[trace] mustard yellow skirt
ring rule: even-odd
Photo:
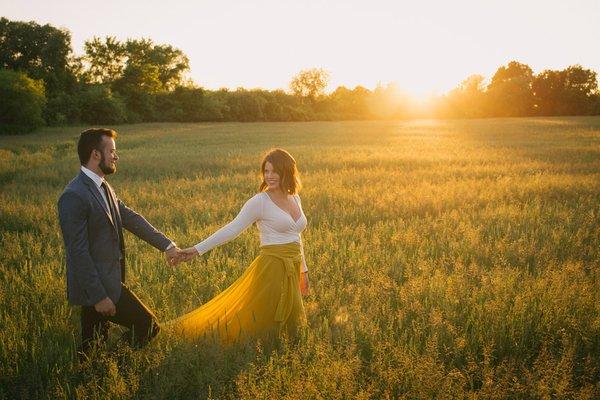
[[[200,307],[174,320],[167,322],[164,326],[187,338],[193,339],[202,337],[219,339],[223,344],[230,344],[248,338],[272,338],[285,334],[293,337],[305,322],[305,313],[299,286],[301,267],[301,257],[300,246],[296,243],[262,246],[259,255],[246,270],[241,277],[225,290]]]

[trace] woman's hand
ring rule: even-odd
[[[196,256],[198,255],[198,251],[193,247],[192,247],[181,250],[180,255],[180,261],[186,261],[184,262],[190,261]]]
[[[306,297],[309,293],[309,281],[308,272],[302,272],[300,276],[300,288],[301,294]]]

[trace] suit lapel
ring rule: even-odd
[[[84,173],[80,171],[80,175],[87,186],[92,195],[105,212],[106,215],[112,225],[116,229],[115,224],[107,207],[106,203],[99,192],[99,190],[94,182]]]

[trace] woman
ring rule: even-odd
[[[274,149],[265,156],[261,165],[262,180],[258,193],[246,202],[235,219],[203,241],[193,247],[183,250],[183,258],[188,260],[234,239],[255,221],[260,234],[260,254],[231,286],[201,307],[173,321],[173,325],[187,337],[216,335],[227,344],[245,337],[265,338],[278,336],[283,333],[293,336],[306,319],[301,296],[308,294],[309,284],[308,275],[300,233],[305,229],[307,223],[298,194],[301,185],[294,158],[286,150]]]

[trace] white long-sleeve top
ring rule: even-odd
[[[307,224],[307,220],[302,209],[300,198],[297,194],[293,196],[300,208],[300,217],[295,221],[292,216],[274,203],[266,192],[261,192],[249,199],[235,218],[229,223],[198,244],[194,246],[197,251],[201,255],[216,247],[232,240],[238,236],[255,221],[259,231],[261,246],[265,245],[282,244],[296,242],[300,244],[302,255],[302,272],[308,271],[305,259],[301,235]]]

